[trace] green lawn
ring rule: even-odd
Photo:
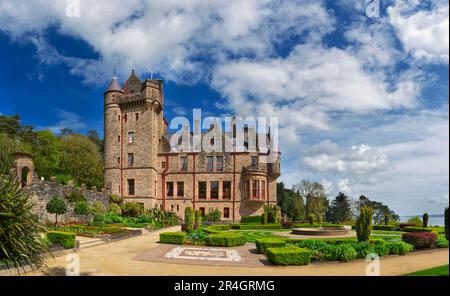
[[[441,266],[429,269],[419,271],[411,273],[405,274],[405,276],[449,276],[449,265],[443,265],[445,266]]]

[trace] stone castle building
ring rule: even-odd
[[[174,212],[183,219],[185,207],[192,207],[205,213],[217,209],[221,210],[222,220],[239,221],[242,216],[258,215],[262,214],[264,205],[276,205],[276,185],[280,172],[279,152],[274,163],[261,163],[261,158],[269,154],[258,150],[235,152],[208,152],[192,149],[180,152],[172,149],[170,143],[174,133],[167,133],[167,122],[164,117],[163,80],[140,80],[133,71],[122,88],[116,77],[113,78],[104,94],[104,132],[105,142],[104,163],[104,177],[105,185],[110,192],[124,197],[125,201],[142,203],[144,207],[159,207],[165,210]],[[232,133],[225,133],[217,142],[233,141],[237,134],[235,125]],[[193,136],[192,132],[185,127],[184,133]],[[194,128],[199,129],[197,121]],[[248,126],[244,132],[248,135]],[[202,138],[206,135],[200,132]],[[210,143],[214,144],[215,137]],[[190,139],[188,146],[192,146]],[[180,138],[179,142],[185,141]]]

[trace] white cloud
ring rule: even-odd
[[[86,125],[78,115],[72,112],[67,111],[58,109],[54,111],[56,111],[56,115],[59,120],[56,124],[51,126],[45,127],[40,127],[37,129],[47,129],[57,134],[60,133],[61,129],[67,128],[71,129],[76,132],[82,131],[86,130]]]
[[[406,51],[410,52],[413,57],[419,60],[423,60],[436,63],[448,63],[449,59],[449,10],[448,1],[436,0],[432,2],[432,8],[429,10],[416,10],[422,4],[419,0],[409,1],[397,0],[396,5],[392,7],[388,8],[388,12],[391,24],[396,28],[400,41],[401,40]]]
[[[350,185],[350,182],[348,178],[344,179],[342,179],[338,181],[337,185],[338,189],[338,191],[343,193],[349,195],[352,193],[352,189]]]

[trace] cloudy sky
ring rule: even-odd
[[[142,78],[150,77],[165,79],[166,116],[170,119],[178,115],[190,115],[193,108],[201,108],[204,114],[229,115],[278,115],[280,127],[280,145],[283,155],[281,180],[290,186],[304,179],[322,182],[331,196],[341,191],[357,198],[361,194],[386,203],[402,215],[424,213],[441,213],[449,201],[449,104],[448,100],[449,30],[449,1],[342,0],[330,1],[304,0],[291,1],[273,0],[167,0],[163,1],[141,0],[81,0],[77,17],[76,1],[32,0],[1,0],[0,8],[0,114],[20,114],[24,123],[57,131],[64,126],[83,132],[94,128],[102,132],[103,110],[102,92],[115,70],[122,83],[134,68]]]

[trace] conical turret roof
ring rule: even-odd
[[[122,92],[122,89],[119,82],[115,76],[114,76],[111,81],[108,87],[105,92],[116,91]]]

